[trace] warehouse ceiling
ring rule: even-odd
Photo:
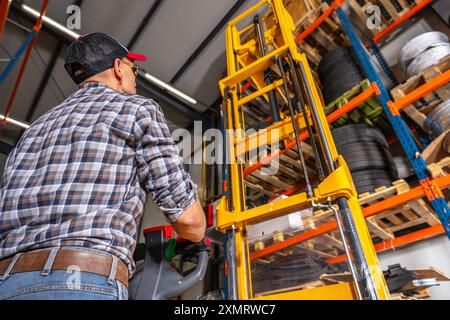
[[[50,0],[47,16],[64,25],[67,17],[67,7],[75,3],[81,5],[81,30],[73,30],[80,34],[103,31],[126,45],[132,44],[132,50],[149,55],[149,61],[140,64],[147,72],[196,99],[198,103],[194,105],[181,101],[188,109],[187,113],[180,112],[165,102],[160,101],[171,128],[188,127],[193,121],[189,118],[190,110],[194,113],[204,113],[219,97],[218,81],[225,75],[226,69],[224,24],[219,22],[229,20],[258,2],[257,0],[131,0],[127,1],[117,0]],[[67,41],[45,29],[40,34],[28,65],[10,116],[16,120],[31,123],[47,111],[61,102],[77,89],[65,71],[63,66]],[[27,36],[27,32],[10,21],[0,42],[0,60],[13,56]],[[18,62],[6,81],[0,87],[0,113],[4,115],[8,98],[12,90],[20,67]],[[15,144],[21,133],[20,129],[8,125],[0,136],[4,142]],[[11,10],[8,18],[29,28],[33,25],[16,10]],[[25,0],[24,3],[39,11],[41,4],[41,0]],[[0,63],[0,72],[6,67],[6,63]],[[141,93],[154,99],[148,92]],[[217,35],[211,32],[218,28]]]

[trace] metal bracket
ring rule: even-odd
[[[420,183],[425,192],[425,196],[426,195],[428,200],[432,201],[437,199],[440,198],[444,198],[444,196],[442,192],[436,183],[435,180],[428,178],[425,179],[420,181]]]
[[[392,101],[389,101],[387,104],[392,115],[393,116],[400,116],[400,112],[399,111]]]

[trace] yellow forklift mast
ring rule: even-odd
[[[227,77],[219,82],[223,100],[222,110],[226,130],[227,148],[227,196],[221,199],[217,207],[217,228],[227,234],[227,259],[228,297],[233,300],[260,299],[355,299],[368,300],[389,299],[390,297],[357,196],[351,175],[344,159],[337,152],[323,108],[323,104],[305,54],[301,53],[294,41],[295,23],[281,0],[263,0],[230,22],[226,30]],[[315,288],[258,295],[253,291],[251,251],[248,238],[248,228],[252,225],[304,209],[319,210],[331,210],[339,228],[341,239],[347,258],[347,263],[353,282],[322,286]],[[268,145],[272,156],[269,160],[276,161],[276,153],[291,142],[295,143],[301,167],[297,173],[303,177],[305,187],[302,192],[280,200],[262,204],[251,208],[247,204],[247,188],[244,181],[244,170],[259,157],[252,156],[252,152]],[[257,99],[264,99],[270,108],[272,125],[253,133],[246,132],[243,107]],[[304,154],[305,143],[300,140],[300,135],[308,135],[318,173],[318,181],[314,182],[307,167]],[[253,90],[245,90],[251,82]]]

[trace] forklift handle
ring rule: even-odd
[[[164,257],[164,243],[166,243],[168,234],[162,228],[150,230],[145,233],[145,251],[144,266],[142,271],[136,273],[133,278],[129,281],[129,295],[131,300],[166,300],[178,297],[201,281],[205,275],[208,266],[209,254],[207,251],[202,251],[196,254],[198,258],[197,264],[193,271],[185,276],[179,273]]]
[[[200,252],[198,255],[198,260],[197,265],[193,271],[188,275],[181,279],[173,286],[161,291],[157,293],[155,298],[158,300],[165,300],[173,298],[181,295],[190,289],[198,283],[203,279],[206,273],[208,265],[209,256],[208,252]]]

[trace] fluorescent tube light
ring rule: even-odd
[[[28,129],[30,126],[31,125],[27,124],[21,122],[8,117],[7,119],[6,117],[6,122],[22,128],[24,129]],[[3,121],[5,120],[5,116],[4,115],[0,115],[0,119]]]
[[[169,85],[155,77],[145,72],[144,76],[146,79],[152,82],[156,85],[166,90],[184,100],[188,102],[193,104],[197,104],[197,101],[189,96]]]

